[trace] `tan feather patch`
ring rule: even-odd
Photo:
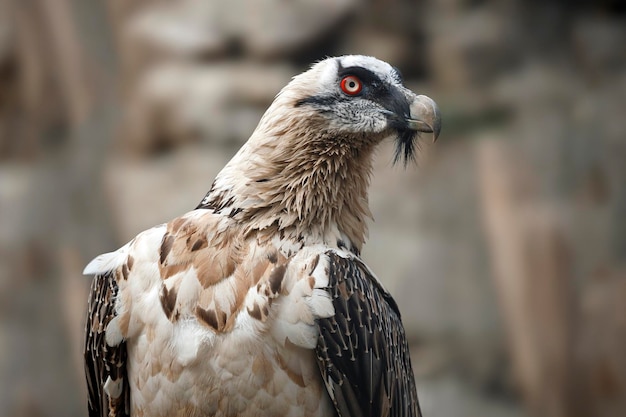
[[[174,287],[168,290],[168,288],[163,284],[161,293],[160,298],[161,305],[168,319],[172,320],[172,314],[175,309],[177,297],[177,289]]]
[[[204,309],[200,307],[196,307],[196,314],[199,320],[207,325],[217,331],[223,331],[226,323],[226,314],[222,311],[214,309]]]
[[[276,355],[276,360],[281,370],[283,370],[289,378],[292,381],[301,387],[306,387],[302,373],[297,372],[290,368],[281,355]],[[298,349],[292,345],[291,348],[294,349]]]
[[[160,295],[161,306],[166,316],[172,321],[176,321],[180,315],[191,315],[197,317],[198,321],[218,333],[231,331],[238,315],[246,306],[246,297],[250,289],[254,288],[258,296],[247,308],[248,315],[258,320],[265,321],[268,317],[272,300],[280,294],[283,289],[283,282],[289,260],[271,246],[267,245],[269,252],[254,245],[257,240],[253,237],[243,238],[242,227],[238,227],[228,218],[215,215],[208,211],[204,214],[179,218],[168,224],[159,249],[159,272],[162,279],[169,282],[166,286],[164,281]],[[182,298],[178,290],[183,280],[197,280],[199,287],[195,292],[184,291]],[[257,247],[254,257],[249,251],[252,246]],[[231,226],[226,226],[223,222],[228,222]]]
[[[122,270],[122,278],[127,281],[129,272],[130,271],[128,266],[126,262],[122,267],[121,272]]]
[[[246,310],[250,316],[263,322],[267,319],[272,300],[280,294],[287,264],[287,259],[275,253],[250,267],[245,260],[227,277],[202,291],[200,295],[195,313],[199,320],[218,332],[226,332],[232,330],[237,316],[244,307],[246,297],[250,288],[255,288],[257,294],[261,296],[252,303]]]

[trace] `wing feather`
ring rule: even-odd
[[[327,389],[340,417],[368,417],[379,416],[402,417],[417,417],[421,416],[407,342],[396,303],[362,262],[355,258],[345,258],[333,251],[329,251],[329,284],[327,288],[335,308],[335,315],[327,319],[318,319],[319,337],[316,349],[319,367]]]
[[[129,416],[129,409],[130,401],[126,365],[127,358],[126,343],[122,342],[115,346],[109,346],[106,341],[105,332],[108,325],[115,316],[115,304],[118,288],[115,278],[115,270],[98,275],[93,279],[88,306],[85,347],[84,351],[85,367],[88,391],[88,408],[90,417],[122,417]]]

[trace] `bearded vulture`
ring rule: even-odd
[[[314,416],[421,416],[407,342],[396,303],[360,256],[367,232],[369,180],[374,150],[385,138],[396,138],[396,159],[412,160],[420,131],[437,138],[440,128],[440,114],[434,101],[405,88],[399,70],[375,58],[355,55],[324,59],[296,77],[278,94],[249,139],[217,176],[197,208],[169,222],[144,231],[118,250],[98,256],[85,267],[84,274],[94,275],[88,306],[85,353],[89,416],[93,417]]]

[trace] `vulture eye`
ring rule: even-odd
[[[343,78],[340,85],[343,92],[351,96],[355,96],[361,92],[363,85],[360,79],[352,75],[348,75]]]

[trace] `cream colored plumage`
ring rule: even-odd
[[[325,59],[292,80],[277,97],[246,144],[222,170],[198,208],[170,222],[145,231],[119,250],[95,258],[84,271],[95,276],[90,297],[85,355],[89,393],[90,416],[348,416],[373,415],[414,416],[420,415],[408,352],[397,305],[358,256],[365,239],[368,216],[367,194],[373,149],[386,137],[397,137],[399,155],[411,158],[417,131],[439,134],[439,114],[432,100],[406,90],[396,70],[382,61],[360,55]]]

